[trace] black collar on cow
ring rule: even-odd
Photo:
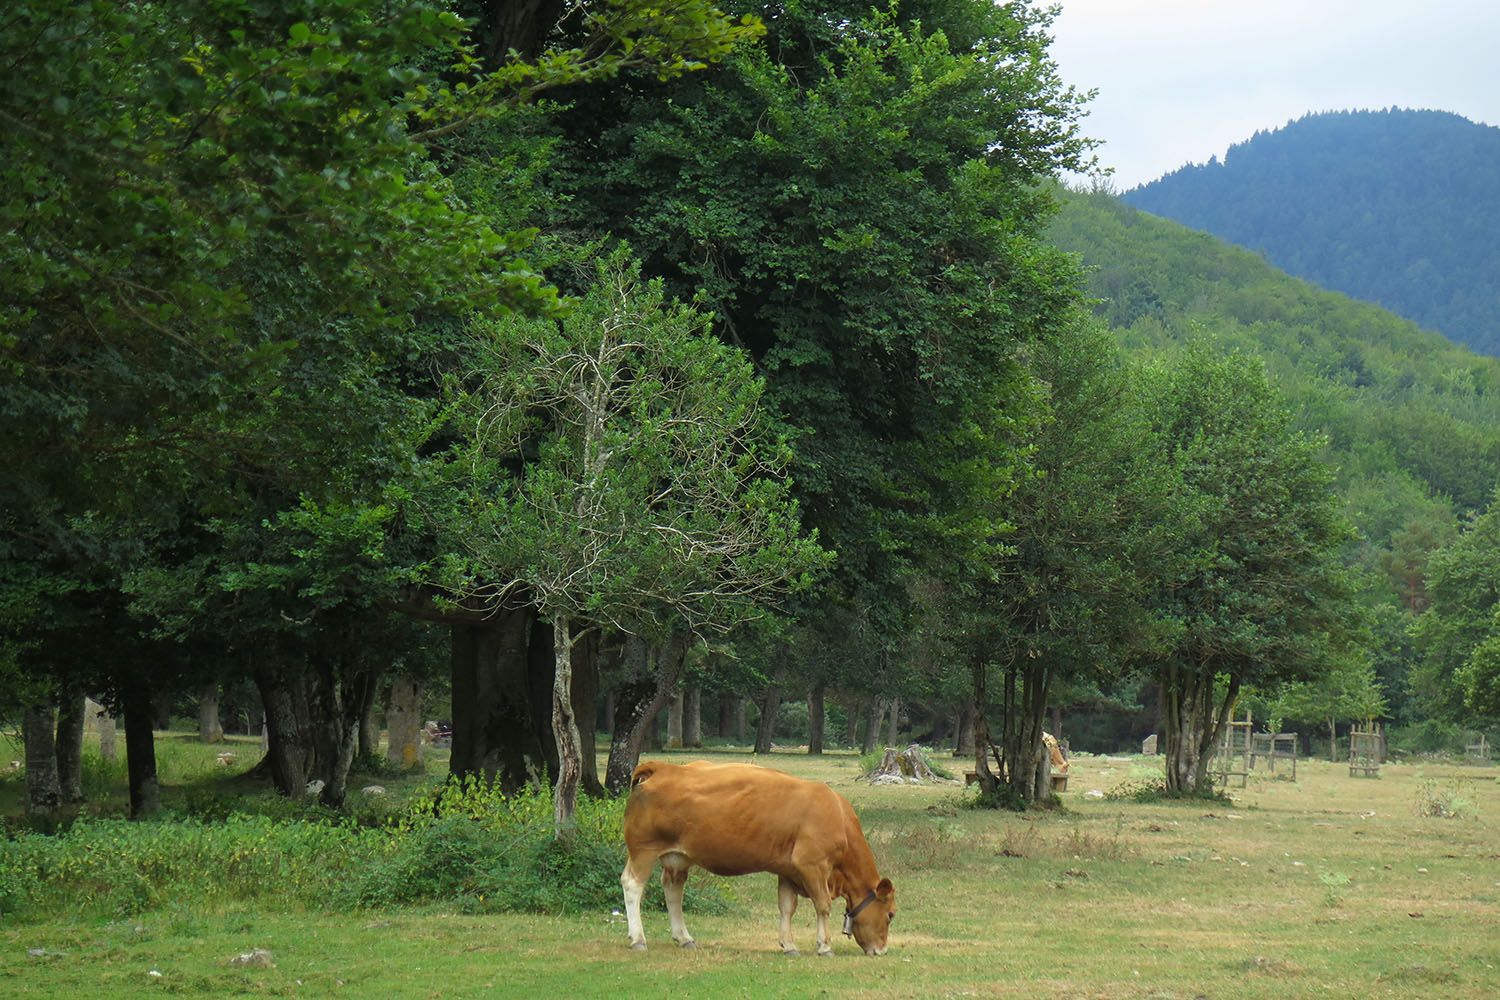
[[[846,911],[843,926],[843,932],[845,936],[852,936],[853,920],[864,909],[877,898],[876,892],[872,889],[862,901],[852,909],[848,909],[846,900]]]

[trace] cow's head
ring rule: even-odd
[[[846,913],[846,930],[867,955],[874,957],[884,954],[887,948],[889,926],[895,915],[894,888],[890,880],[883,878],[867,897]]]

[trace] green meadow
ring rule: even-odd
[[[1134,794],[1158,772],[1152,758],[1076,756],[1060,809],[1026,815],[968,808],[960,785],[872,787],[860,782],[855,756],[713,751],[658,756],[750,760],[830,784],[855,804],[883,872],[897,885],[898,911],[887,956],[868,960],[840,936],[832,960],[812,956],[813,915],[805,902],[795,922],[807,950],[789,959],[777,951],[775,885],[770,875],[721,880],[694,874],[687,915],[699,948],[676,949],[659,902],[646,913],[647,952],[629,951],[618,893],[590,868],[582,898],[537,896],[542,912],[495,912],[462,873],[406,868],[395,843],[428,835],[434,857],[452,844],[395,819],[437,781],[442,757],[428,758],[429,777],[381,778],[385,796],[365,796],[351,818],[291,809],[239,774],[258,757],[249,744],[228,767],[214,762],[214,748],[163,738],[169,819],[142,824],[87,818],[57,839],[21,833],[18,821],[0,847],[0,879],[21,877],[23,859],[46,853],[44,886],[0,886],[0,997],[160,996],[559,997],[795,997],[867,993],[888,997],[1252,998],[1500,995],[1500,786],[1494,769],[1438,759],[1390,763],[1376,779],[1350,778],[1346,766],[1303,760],[1294,781],[1259,770],[1226,801],[1161,801]],[[456,894],[404,903],[389,894],[390,880],[450,878]],[[119,791],[94,761],[92,812],[115,812]],[[619,804],[585,813],[607,850]],[[271,951],[271,967],[236,967],[231,960],[258,947]],[[0,806],[15,815],[20,781],[0,779]],[[510,868],[501,881],[527,882],[527,872]]]

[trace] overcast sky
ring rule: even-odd
[[[1309,111],[1397,106],[1452,111],[1478,122],[1500,126],[1500,0],[1106,0],[1061,0],[1062,13],[1055,22],[1053,54],[1067,83],[1100,91],[1083,126],[1086,133],[1106,142],[1098,152],[1102,165],[1115,167],[1113,182],[1122,191],[1189,162],[1203,162],[1260,129],[1276,128]]]

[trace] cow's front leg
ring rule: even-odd
[[[817,916],[817,954],[821,957],[831,957],[833,953],[828,930],[828,920],[831,907],[831,898],[825,893],[821,899],[815,897],[813,901]]]
[[[794,883],[784,877],[778,877],[778,904],[780,917],[779,930],[779,943],[783,954],[797,956],[799,952],[792,938],[791,922],[798,905],[798,892]]]
[[[828,930],[828,919],[833,897],[829,885],[829,872],[820,865],[804,865],[801,869],[802,884],[815,909],[817,933],[817,954],[822,957],[828,957],[833,954]]]
[[[627,922],[627,927],[631,948],[635,950],[645,950],[647,946],[644,937],[640,906],[645,886],[655,862],[649,858],[641,859],[633,857],[628,860],[621,876]]]
[[[662,876],[664,893],[670,920],[672,937],[683,949],[696,947],[694,940],[686,928],[683,907],[685,887],[689,866],[686,860],[679,855],[665,855],[662,859],[663,863]]]

